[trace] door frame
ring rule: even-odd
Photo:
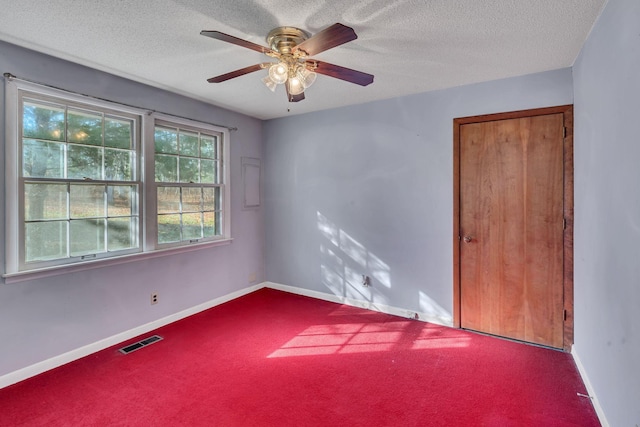
[[[563,349],[569,353],[574,339],[574,325],[573,240],[574,208],[574,167],[573,134],[573,104],[560,106],[457,118],[453,120],[453,229],[453,326],[461,329],[461,274],[460,195],[460,126],[468,124],[562,113],[564,118],[565,135],[563,144],[564,190],[563,214],[565,221],[565,227],[563,237],[563,301],[564,315],[563,338]]]

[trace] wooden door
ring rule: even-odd
[[[559,112],[546,114],[538,110],[534,115],[518,117],[486,117],[481,121],[460,124],[457,133],[459,140],[459,261],[460,327],[468,329],[558,348],[564,347],[565,311],[565,137],[565,113]]]

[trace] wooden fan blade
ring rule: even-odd
[[[289,98],[289,102],[298,102],[305,99],[304,91],[303,93],[296,95],[292,95],[288,94]]]
[[[203,30],[199,34],[212,38],[230,43],[250,49],[263,53],[268,54],[279,56],[278,53],[268,48],[233,36],[217,31],[209,31]]]
[[[311,56],[348,42],[357,39],[357,35],[353,29],[342,24],[337,23],[316,34],[294,47],[293,51],[304,51],[307,56]]]
[[[289,83],[288,80],[285,84],[286,91],[289,102],[298,102],[305,99],[305,97],[304,92],[301,93],[297,95],[294,95],[289,92]]]
[[[262,64],[257,64],[240,69],[221,75],[207,79],[208,83],[218,83],[241,76],[247,74],[263,69],[272,64],[270,63],[260,63]]]
[[[306,62],[308,69],[317,73],[343,80],[363,86],[366,86],[372,83],[374,79],[373,75],[362,72],[344,67],[324,62],[312,60]]]

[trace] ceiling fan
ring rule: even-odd
[[[266,62],[250,66],[207,79],[211,83],[218,83],[263,69],[269,69],[269,75],[262,79],[266,86],[274,92],[278,84],[284,84],[289,102],[298,102],[305,98],[304,91],[315,81],[316,73],[325,75],[363,86],[367,86],[373,82],[373,75],[309,58],[309,57],[358,38],[353,28],[337,23],[310,37],[303,30],[293,27],[279,27],[270,31],[266,38],[267,44],[271,47],[266,47],[217,31],[209,31],[203,30],[200,34],[260,52],[275,59],[279,62]]]

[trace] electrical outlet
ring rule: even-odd
[[[153,292],[152,294],[151,292],[150,302],[151,300],[151,305],[157,304],[158,302],[158,294],[157,292]]]
[[[248,276],[248,281],[250,284],[256,282],[257,278],[257,274],[254,272]]]

